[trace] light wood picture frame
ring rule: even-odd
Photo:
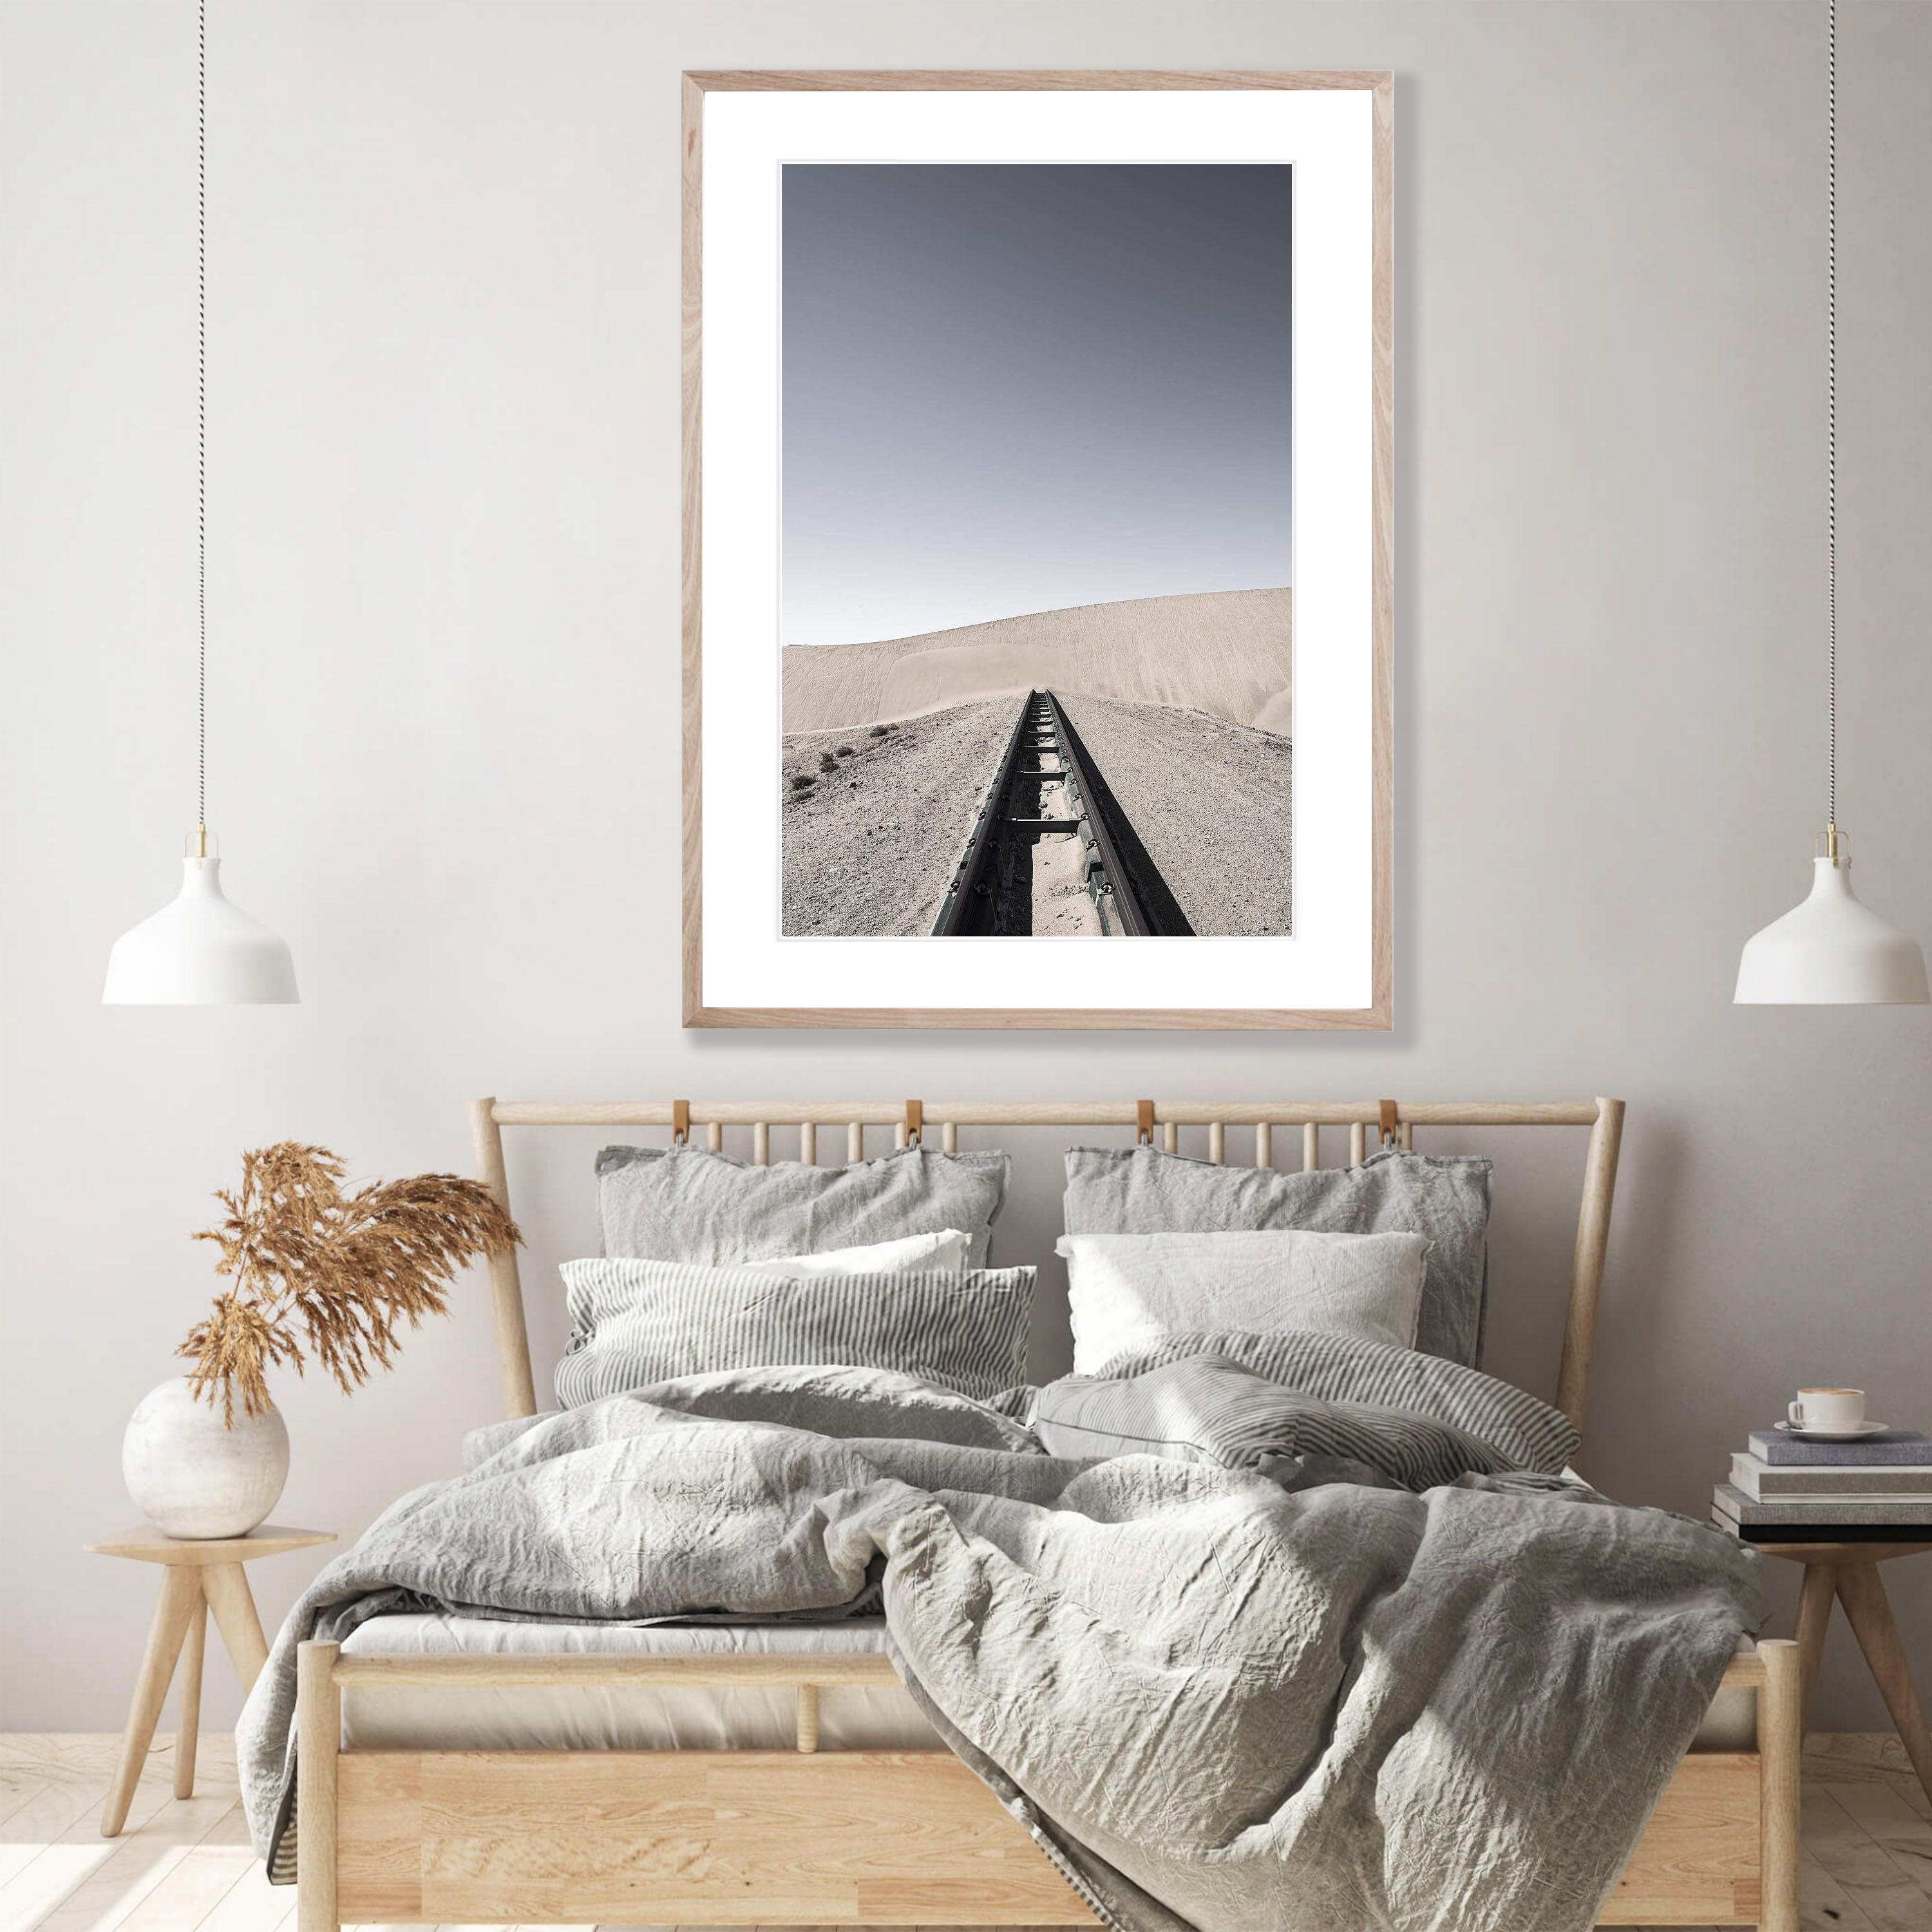
[[[1393,76],[1384,72],[820,72],[687,73],[682,110],[682,1019],[693,1027],[1386,1029],[1393,1024]],[[1245,520],[1292,550],[1228,550],[1226,597],[1180,569],[1179,595],[1136,578],[1084,579],[1056,553],[1045,576],[1003,561],[952,605],[881,520],[802,514],[798,483],[812,446],[801,430],[802,276],[824,234],[796,211],[822,205],[832,235],[874,186],[930,178],[955,198],[1025,170],[1037,180],[1150,181],[1198,196],[1292,183],[1292,332],[1281,309],[1293,425],[1280,459],[1284,532],[1269,526],[1274,497]],[[1108,616],[1103,598],[1070,609],[1084,581],[1127,584],[1154,635],[1138,676],[1090,696],[1094,666],[1044,620]],[[1268,598],[1288,684],[1269,697],[1264,666],[1204,700],[1178,669],[1217,650],[1234,657]],[[1238,776],[1221,818],[1220,766],[1177,747],[1172,766],[1136,756],[1137,732],[1159,726],[1232,745]],[[1211,772],[1190,806],[1196,844],[1174,834],[1160,802],[1195,768]],[[890,262],[925,210],[858,249]],[[997,596],[1034,615],[975,622],[974,594]],[[946,479],[951,445],[928,437],[931,472]],[[955,759],[940,805],[921,778]],[[800,549],[813,529],[838,532],[826,555]],[[1136,940],[1122,947],[1077,946],[1075,934]],[[1214,520],[1196,508],[1173,548]],[[1242,885],[1244,835],[1260,884]],[[1030,947],[980,943],[1026,933]]]

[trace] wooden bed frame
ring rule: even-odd
[[[946,1752],[818,1751],[818,1695],[824,1687],[898,1682],[883,1655],[342,1657],[336,1644],[308,1642],[298,1652],[298,1932],[334,1932],[343,1923],[1076,1925],[1096,1921],[1058,1870],[965,1766]],[[844,1126],[848,1158],[864,1158],[866,1128],[890,1129],[902,1147],[936,1124],[950,1151],[960,1127],[1128,1127],[1175,1150],[1182,1126],[1206,1127],[1209,1159],[1225,1160],[1228,1127],[1252,1127],[1256,1163],[1271,1166],[1274,1130],[1300,1128],[1304,1166],[1318,1166],[1322,1128],[1346,1129],[1352,1164],[1364,1158],[1369,1136],[1408,1148],[1417,1127],[1570,1126],[1589,1129],[1557,1404],[1581,1427],[1624,1114],[1623,1103],[1153,1103],[509,1104],[484,1099],[471,1110],[478,1171],[508,1208],[502,1126],[669,1127],[681,1139],[700,1126],[718,1149],[727,1126],[750,1128],[753,1159],[769,1161],[773,1126],[797,1128],[802,1159],[815,1161],[818,1128]],[[1723,1683],[1755,1694],[1757,1748],[1691,1754],[1681,1763],[1608,1901],[1602,1924],[1762,1926],[1766,1932],[1796,1932],[1801,1674],[1796,1646],[1767,1640],[1728,1667]],[[400,1685],[623,1684],[790,1687],[796,1697],[795,1751],[450,1751],[340,1749],[340,1692]],[[538,1412],[519,1276],[513,1252],[491,1267],[504,1406],[512,1418]]]

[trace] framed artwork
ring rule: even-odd
[[[683,110],[684,1022],[702,1027],[1378,1028],[1391,1024],[1392,76],[1377,73],[798,73],[687,74]]]

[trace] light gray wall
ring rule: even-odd
[[[1883,1418],[1929,1419],[1928,1012],[1734,1010],[1728,992],[1742,938],[1798,896],[1822,809],[1822,8],[1809,4],[213,4],[211,29],[210,808],[236,896],[294,942],[306,1001],[298,1010],[103,1010],[97,996],[110,940],[172,892],[177,837],[194,820],[193,8],[33,1],[0,8],[0,642],[5,654],[4,1018],[4,1726],[112,1728],[124,1712],[154,1579],[79,1550],[132,1515],[118,1479],[121,1427],[210,1292],[209,1250],[187,1242],[244,1147],[291,1135],[328,1143],[365,1174],[463,1166],[471,1095],[1625,1096],[1631,1112],[1586,1462],[1613,1494],[1701,1514],[1731,1449],[1803,1378],[1864,1383]],[[1390,1037],[688,1035],[677,1026],[677,73],[685,66],[1388,66],[1398,72],[1398,1027]],[[1870,900],[1932,938],[1923,574],[1932,460],[1930,8],[1864,0],[1844,21],[1843,811]],[[356,1398],[283,1378],[296,1463],[280,1517],[353,1534],[399,1489],[450,1470],[461,1429],[494,1412],[491,1347],[481,1283]],[[1496,1245],[1493,1364],[1549,1388],[1580,1139],[1559,1151],[1504,1141]],[[512,1154],[536,1282],[590,1238],[588,1142]],[[1876,1729],[1883,1716],[1840,1632],[1824,1678],[1823,1726]],[[1057,1204],[1044,1136],[1007,1227],[1009,1256],[1046,1252]],[[1901,1565],[1894,1585],[1922,1668],[1932,1649],[1932,1578]],[[255,1574],[272,1624],[317,1563],[286,1557]],[[211,1722],[237,1704],[211,1669]]]

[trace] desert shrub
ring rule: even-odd
[[[840,758],[849,758],[855,754],[854,748],[850,746],[841,746],[837,749],[836,755]]]
[[[803,773],[793,775],[790,783],[795,791],[803,791],[809,789],[814,785],[816,780],[814,775]]]
[[[882,724],[876,724],[870,729],[868,735],[874,739],[882,738],[887,735],[886,728]]]
[[[830,752],[821,752],[819,760],[819,768],[821,772],[829,773],[836,770],[836,760]]]

